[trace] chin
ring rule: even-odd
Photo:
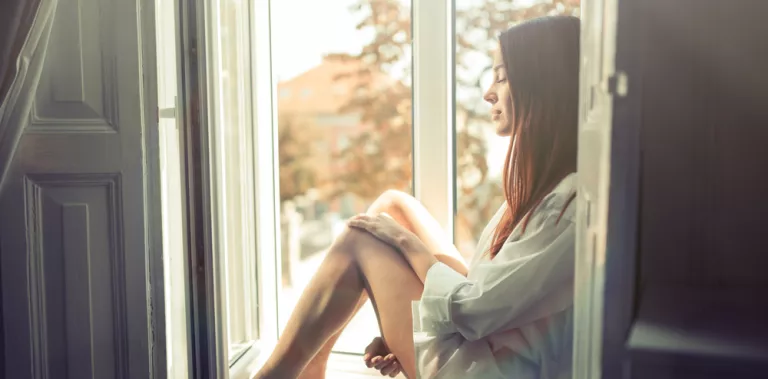
[[[512,127],[506,124],[498,124],[496,128],[496,134],[500,137],[508,137],[511,135]]]

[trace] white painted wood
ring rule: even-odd
[[[160,338],[158,331],[152,329],[151,294],[155,292],[150,286],[151,255],[158,253],[158,233],[150,232],[156,191],[149,188],[157,181],[146,181],[157,146],[147,130],[156,127],[152,96],[147,96],[154,74],[154,55],[145,55],[141,41],[154,35],[141,35],[152,27],[153,19],[146,20],[142,0],[60,0],[53,26],[51,48],[47,55],[30,122],[23,134],[0,203],[3,307],[5,327],[6,378],[148,378],[153,376],[153,339]]]
[[[599,378],[602,354],[603,295],[605,288],[605,261],[608,219],[609,187],[611,176],[611,143],[613,98],[604,84],[613,73],[615,34],[615,0],[593,0],[584,4],[582,18],[579,141],[578,169],[579,173],[575,295],[574,378],[584,379]]]
[[[153,255],[155,282],[163,282],[162,292],[156,291],[153,299],[164,304],[156,314],[156,329],[164,329],[158,334],[165,337],[165,343],[158,342],[154,352],[158,362],[164,363],[168,378],[190,378],[190,326],[188,271],[188,249],[186,245],[187,235],[183,165],[181,150],[180,118],[183,114],[177,111],[177,101],[181,92],[178,77],[180,61],[178,57],[181,50],[179,34],[178,0],[157,0],[154,5],[156,32],[155,46],[157,69],[157,79],[158,129],[159,177],[161,181],[160,194],[162,207],[158,211],[162,225],[162,254]],[[156,373],[160,370],[160,364],[155,364]]]
[[[255,225],[257,260],[256,264],[258,284],[253,284],[256,288],[258,337],[260,342],[269,344],[277,341],[279,329],[278,316],[278,302],[279,284],[282,280],[279,253],[281,249],[279,226],[279,191],[277,145],[277,117],[272,117],[277,114],[276,85],[277,81],[273,74],[271,54],[271,29],[270,6],[269,1],[255,1],[251,7],[251,66],[252,110],[254,126],[254,175],[256,220]]]
[[[421,201],[440,224],[449,237],[453,239],[455,177],[454,172],[455,149],[454,138],[455,133],[453,108],[454,100],[453,85],[454,81],[453,30],[453,1],[412,0],[413,60],[413,122],[414,196]]]

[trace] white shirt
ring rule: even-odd
[[[418,378],[473,378],[558,379],[571,377],[573,321],[573,296],[575,241],[575,200],[560,216],[564,206],[576,189],[576,174],[570,174],[552,191],[533,212],[529,224],[523,233],[521,224],[515,228],[495,258],[490,260],[487,253],[492,242],[494,230],[505,209],[504,204],[491,220],[481,236],[466,278],[441,262],[428,269],[421,300],[413,302],[414,339]]]

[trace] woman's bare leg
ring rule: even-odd
[[[301,379],[324,379],[327,369],[327,364],[335,344],[351,319],[367,301],[368,299],[367,293],[364,291],[361,296],[355,309],[350,317],[337,333],[330,337],[329,339],[310,361],[302,372],[298,378]]]
[[[447,265],[463,275],[467,275],[468,269],[464,259],[449,237],[442,229],[439,223],[417,199],[404,192],[393,190],[388,190],[379,197],[374,204],[380,203],[392,217],[416,235],[435,256],[439,261]]]
[[[373,215],[385,212],[392,216],[397,222],[415,234],[435,255],[438,260],[446,264],[458,272],[467,275],[467,268],[464,259],[441,228],[439,224],[419,201],[408,194],[400,191],[390,190],[385,192],[376,199],[366,212]],[[331,337],[309,363],[302,374],[300,379],[323,379],[327,366],[327,362],[333,347],[340,335],[341,330]],[[367,300],[367,294],[363,292],[357,307],[353,315],[362,307]]]
[[[336,335],[358,309],[361,298],[366,291],[375,308],[383,338],[389,348],[397,357],[408,377],[414,377],[415,368],[412,333],[411,302],[419,299],[423,290],[423,285],[402,256],[392,248],[366,232],[348,229],[335,241],[312,280],[302,294],[274,351],[256,378],[296,378],[308,363],[332,336]]]
[[[466,275],[467,269],[463,258],[447,236],[441,229],[439,224],[429,213],[424,206],[411,196],[403,192],[393,190],[389,190],[380,195],[368,209],[367,213],[374,215],[384,212],[388,213],[399,223],[419,237],[430,250],[434,252],[437,259],[453,268],[457,271]],[[305,368],[300,377],[302,379],[324,379],[327,367],[327,363],[332,350],[342,331],[346,325],[368,299],[367,293],[363,291],[353,312],[334,335],[330,337],[323,346],[314,356]]]
[[[360,298],[358,301],[357,306],[348,319],[336,334],[331,337],[315,355],[307,365],[298,379],[324,379],[327,366],[328,360],[335,344],[341,335],[343,330],[349,322],[369,298],[366,291],[362,291]],[[400,224],[408,228],[411,226],[398,210],[394,207],[394,203],[390,193],[385,192],[370,205],[366,213],[374,215],[384,212],[391,214]]]

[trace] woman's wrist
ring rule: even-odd
[[[417,236],[411,232],[406,232],[396,238],[396,248],[404,254],[406,254],[409,252],[421,250],[426,249],[423,243],[419,240]]]
[[[430,267],[439,261],[437,259],[427,248],[413,233],[407,233],[398,238],[397,247],[401,252],[419,278],[424,282],[426,278],[426,274]]]

